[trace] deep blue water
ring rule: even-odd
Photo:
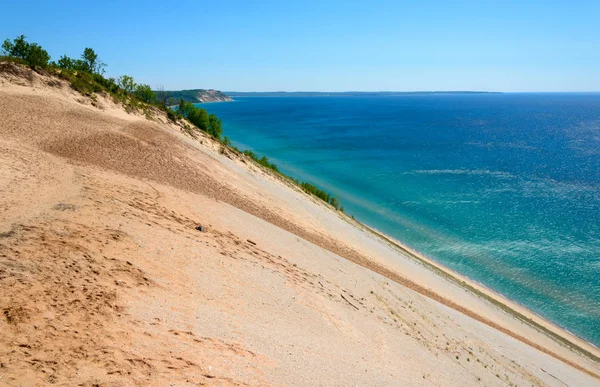
[[[201,106],[222,118],[225,132],[237,146],[269,157],[287,174],[312,182],[339,196],[347,212],[459,272],[505,295],[595,344],[600,346],[600,94],[439,94],[433,95],[326,97],[240,97],[233,103],[207,104]]]

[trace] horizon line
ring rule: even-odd
[[[403,93],[407,94],[412,93],[416,94],[419,93],[455,93],[494,94],[517,93],[521,94],[530,93],[600,93],[600,90],[582,90],[560,91],[495,91],[473,90],[429,90],[407,91],[385,91],[381,90],[365,91],[350,90],[344,91],[304,91],[300,90],[292,91],[273,90],[269,91],[260,91],[218,90],[225,93],[257,93],[255,94],[264,93],[285,93],[289,94],[296,93],[311,93],[318,94],[335,93],[339,94],[344,93]],[[181,89],[184,90],[196,90],[194,89]],[[212,89],[217,90],[219,89]]]

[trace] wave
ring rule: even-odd
[[[464,144],[477,147],[492,148],[492,147],[501,148],[521,149],[528,150],[536,150],[539,148],[520,142],[486,142],[488,143],[480,142],[468,142]]]
[[[515,176],[507,172],[492,171],[485,169],[433,169],[431,170],[415,170],[402,173],[405,174],[416,174],[439,175],[475,175],[480,176],[487,175],[502,178],[514,178]]]

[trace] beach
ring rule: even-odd
[[[225,130],[237,147],[268,156],[285,174],[317,185],[339,198],[346,213],[459,273],[486,286],[596,345],[600,344],[598,305],[600,301],[600,283],[596,274],[600,250],[597,214],[600,208],[600,174],[595,131],[600,120],[599,94],[505,93],[408,93],[400,95],[358,93],[351,96],[336,96],[240,97],[233,103],[207,105],[206,109],[222,118]]]
[[[129,114],[106,97],[91,99],[72,91],[66,83],[24,70],[4,67],[0,73],[1,148],[0,297],[4,319],[0,319],[0,382],[10,385],[72,384],[95,385],[437,385],[597,385],[600,381],[600,350],[513,302],[388,238],[301,191],[298,187],[200,133],[196,139],[158,113],[149,119],[143,114]]]

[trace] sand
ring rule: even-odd
[[[62,82],[15,66],[0,65],[0,342],[0,384],[11,385],[277,385],[319,386],[346,385],[551,385],[600,386],[599,350],[513,303],[357,223],[240,156],[224,149],[202,134],[194,138],[156,113],[151,121],[141,114],[129,114],[106,98],[82,97]]]

